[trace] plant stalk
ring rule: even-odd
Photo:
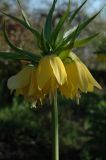
[[[52,160],[59,160],[59,147],[58,132],[58,113],[57,98],[57,91],[54,96],[54,98],[52,108]]]

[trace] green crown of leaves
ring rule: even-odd
[[[81,9],[87,1],[88,0],[86,0],[70,15],[70,0],[67,6],[67,8],[63,15],[59,20],[56,26],[53,29],[52,21],[53,17],[53,13],[54,13],[57,0],[54,0],[46,19],[45,24],[43,28],[41,33],[35,28],[31,25],[19,1],[20,0],[17,0],[18,3],[21,10],[22,16],[23,19],[20,19],[12,15],[8,14],[3,11],[1,11],[1,13],[15,21],[19,23],[24,27],[30,31],[36,39],[37,45],[41,52],[39,54],[33,53],[32,53],[29,51],[23,50],[23,49],[16,46],[11,42],[7,34],[5,21],[4,20],[3,27],[3,31],[5,39],[8,44],[14,51],[15,52],[0,52],[0,57],[5,58],[3,59],[22,60],[26,60],[31,61],[32,64],[37,64],[42,57],[42,56],[50,54],[55,54],[61,57],[61,58],[66,57],[67,53],[67,50],[71,50],[73,48],[77,48],[85,46],[85,45],[98,35],[98,33],[92,35],[83,39],[80,39],[78,38],[80,34],[85,28],[101,11],[101,10],[95,14],[90,18],[89,18],[81,23],[81,22],[72,30],[65,31],[65,35],[63,32],[63,25],[68,21],[71,27],[71,25],[73,21],[78,14]],[[61,37],[60,35],[61,33]]]

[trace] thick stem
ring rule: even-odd
[[[55,95],[54,94],[54,99],[52,107],[52,158],[53,156],[52,160],[59,160],[59,148],[58,133],[58,113],[57,98],[57,91]]]

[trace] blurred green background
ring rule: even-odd
[[[100,35],[96,38],[87,46],[74,51],[84,62],[88,67],[95,78],[101,85],[103,87],[102,91],[96,91],[91,94],[82,94],[81,100],[79,105],[74,101],[64,99],[64,97],[58,96],[59,120],[59,126],[60,160],[106,160],[106,15],[106,6],[101,13],[83,32],[81,36],[84,37],[89,34],[94,33],[100,32]],[[5,61],[2,59],[0,59],[0,160],[36,160],[51,160],[52,151],[51,132],[51,109],[48,101],[42,106],[35,108],[28,103],[24,101],[22,97],[16,97],[14,93],[10,95],[10,92],[7,87],[7,81],[10,76],[17,73],[20,69],[26,62],[9,61]],[[50,6],[52,1],[42,0],[43,1],[35,0],[21,0],[24,8],[31,22],[36,28],[41,29],[46,17]],[[7,27],[9,36],[14,43],[18,46],[37,52],[36,44],[31,34],[21,26],[11,20],[6,18],[8,23]],[[106,4],[105,0],[96,0],[94,1],[88,0],[87,4],[85,5],[76,18],[73,24],[74,25],[92,15]],[[20,10],[17,6],[16,0],[0,0],[0,10],[4,10],[8,12],[21,18]],[[67,1],[58,0],[58,4],[56,10],[53,21],[53,25],[55,25],[56,21],[62,16],[65,10],[67,3]],[[2,21],[5,17],[0,13],[0,51],[9,51],[11,50],[5,41],[3,36],[2,29]],[[77,6],[81,4],[82,0],[73,0],[70,15]]]

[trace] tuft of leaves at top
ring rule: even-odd
[[[88,43],[94,38],[99,35],[96,33],[85,38],[81,39],[78,38],[80,34],[86,27],[90,22],[96,18],[101,11],[102,10],[99,11],[91,17],[84,21],[79,23],[74,29],[66,31],[65,36],[63,35],[65,34],[62,35],[61,40],[57,41],[57,39],[59,39],[60,34],[62,31],[63,27],[68,20],[71,28],[71,26],[72,22],[79,13],[79,12],[85,4],[88,1],[86,0],[78,7],[75,10],[70,16],[70,7],[71,5],[70,0],[69,0],[66,11],[65,11],[63,15],[60,19],[55,27],[53,27],[52,23],[53,15],[56,6],[57,0],[53,0],[52,6],[51,7],[49,11],[43,28],[41,32],[41,33],[34,27],[32,26],[27,17],[26,14],[23,9],[19,0],[17,0],[19,6],[22,14],[22,19],[20,19],[3,11],[1,11],[1,13],[15,21],[19,23],[27,29],[33,34],[36,39],[38,46],[38,47],[41,51],[42,52],[38,54],[42,56],[37,56],[39,55],[35,53],[31,53],[28,51],[26,51],[21,48],[16,47],[10,40],[7,34],[6,30],[6,26],[5,22],[3,25],[4,25],[3,30],[5,39],[8,44],[14,51],[13,53],[8,53],[7,58],[6,56],[6,52],[4,53],[5,52],[0,52],[0,57],[4,58],[5,59],[25,59],[30,61],[34,64],[38,62],[41,57],[46,55],[49,54],[54,54],[61,55],[61,52],[65,54],[67,50],[71,50],[73,48],[77,48],[85,46]],[[14,53],[14,57],[13,55]]]

